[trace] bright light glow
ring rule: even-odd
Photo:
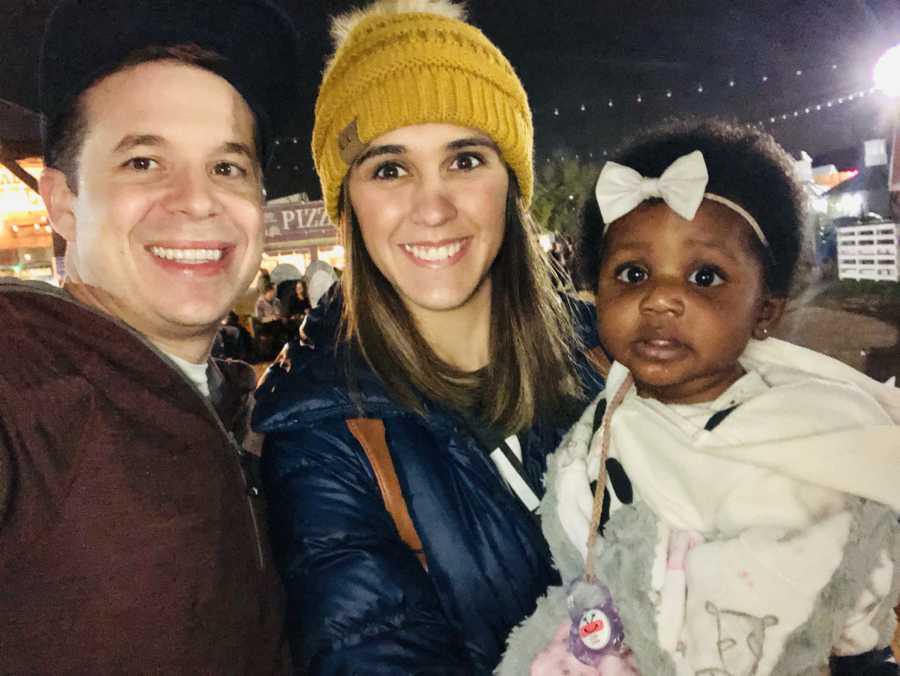
[[[873,76],[876,87],[889,97],[900,97],[900,43],[885,52],[875,65]]]
[[[811,199],[812,209],[818,213],[824,214],[827,213],[828,207],[828,200],[823,197]],[[823,228],[818,228],[822,233]]]
[[[858,192],[854,193],[846,193],[842,195],[838,203],[837,207],[840,213],[845,216],[859,216],[863,205],[863,195]]]

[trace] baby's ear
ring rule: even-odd
[[[766,296],[762,301],[753,332],[754,338],[763,339],[768,336],[770,329],[777,325],[784,313],[787,303],[787,297],[782,297]]]

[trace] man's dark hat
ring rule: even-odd
[[[299,38],[293,24],[283,11],[267,0],[61,0],[48,20],[40,60],[39,88],[41,109],[48,125],[81,93],[101,78],[117,69],[132,53],[150,47],[193,45],[218,53],[224,59],[209,69],[226,79],[242,95],[255,115],[262,140],[261,157],[266,158],[275,135],[296,110],[300,49]]]

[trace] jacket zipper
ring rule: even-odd
[[[246,489],[246,496],[250,517],[254,532],[256,542],[259,570],[265,570],[265,563],[262,542],[258,519],[253,504],[253,498],[259,496],[260,492],[258,487],[248,479],[248,473],[245,469],[244,464],[244,459],[248,454],[237,441],[233,433],[227,432],[229,443],[237,455],[240,472]]]

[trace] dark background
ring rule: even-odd
[[[893,104],[880,94],[870,94],[872,66],[885,49],[900,42],[900,1],[896,0],[724,0],[652,0],[639,2],[572,0],[473,0],[468,3],[470,17],[508,56],[523,80],[534,110],[538,163],[554,155],[599,160],[625,137],[644,126],[674,114],[714,114],[765,125],[790,152],[805,150],[818,159],[849,168],[859,165],[862,140],[888,136]],[[327,36],[328,17],[359,4],[345,0],[279,0],[294,17],[303,37],[305,57],[299,83],[305,96],[279,145],[268,183],[270,196],[303,191],[316,198],[319,191],[308,150],[315,92],[330,45]],[[0,15],[0,98],[33,110],[37,99],[35,74],[42,28],[53,0],[3,0]]]

